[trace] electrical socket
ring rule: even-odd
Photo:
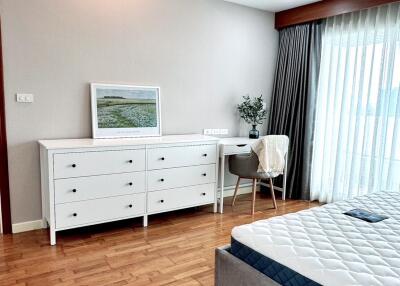
[[[203,132],[204,135],[227,135],[229,134],[229,130],[227,129],[204,129]]]
[[[212,135],[212,129],[204,129],[203,132],[204,135]]]
[[[220,129],[220,134],[223,135],[228,135],[229,134],[229,130],[227,129]]]

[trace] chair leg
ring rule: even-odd
[[[277,209],[277,206],[275,196],[273,182],[271,177],[270,179],[270,186],[271,194],[273,202],[274,208]]]
[[[238,177],[235,189],[233,198],[232,202],[232,206],[234,206],[237,195],[237,193],[238,191],[241,178],[239,177]]]
[[[257,180],[255,179],[253,179],[252,192],[253,197],[252,198],[252,209],[251,214],[253,215],[255,212],[255,204],[256,194],[256,190]]]

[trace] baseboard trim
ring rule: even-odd
[[[12,233],[19,233],[28,231],[35,230],[43,228],[42,221],[43,220],[33,220],[35,221],[30,221],[19,223],[12,224]]]
[[[251,193],[252,191],[252,185],[251,183],[247,183],[245,184],[241,184],[238,191],[238,195],[243,194]],[[234,192],[235,186],[225,186],[224,189],[224,197],[229,197],[233,196]],[[218,188],[218,198],[220,193],[220,188]]]
[[[241,184],[239,188],[238,194],[244,194],[251,193],[252,191],[252,183],[244,183],[246,184]],[[224,189],[224,197],[229,197],[233,196],[235,187],[234,185],[232,186],[225,186]],[[260,183],[257,183],[257,191],[260,191],[259,186],[264,186],[270,188],[270,185],[262,182],[258,182]],[[278,191],[283,192],[283,189],[280,187],[274,186],[274,190]],[[218,198],[220,193],[220,188],[218,188]]]

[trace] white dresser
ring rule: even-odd
[[[43,224],[50,226],[50,241],[53,246],[56,242],[56,232],[62,230],[135,217],[143,217],[143,225],[147,227],[147,215],[207,204],[214,204],[214,212],[217,212],[217,194],[216,190],[218,153],[218,138],[200,135],[170,135],[161,137],[126,139],[85,139],[43,140],[39,141],[40,149],[42,192],[42,208]]]

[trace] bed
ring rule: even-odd
[[[325,205],[294,213],[255,222],[233,228],[231,235],[231,245],[226,246],[216,249],[216,267],[215,284],[219,286],[260,285],[264,286],[279,285],[301,286],[328,285],[400,285],[400,192],[388,192],[363,196],[355,199]],[[345,212],[356,208],[387,216],[388,218],[379,222],[371,223],[343,214]]]

